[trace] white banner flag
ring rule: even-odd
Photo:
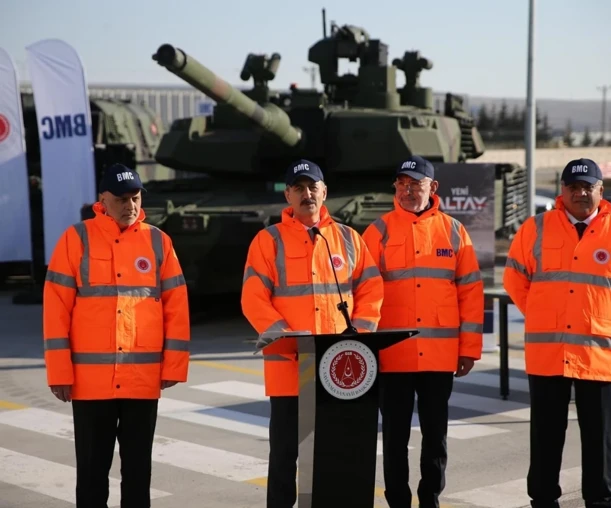
[[[29,189],[26,158],[22,107],[17,73],[13,60],[5,50],[0,47],[0,262],[32,261]]]
[[[91,115],[85,73],[78,54],[73,48],[62,40],[50,39],[40,41],[26,48],[37,116],[40,144],[44,223],[45,261],[47,265],[59,238],[65,229],[81,220],[81,209],[84,205],[93,203],[96,199],[95,171],[91,127]]]

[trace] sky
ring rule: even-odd
[[[327,23],[350,24],[365,28],[372,39],[380,39],[389,46],[389,64],[406,51],[419,50],[421,55],[433,61],[433,68],[421,74],[421,85],[431,87],[436,92],[450,92],[482,97],[521,98],[526,96],[529,0],[321,0],[322,3],[273,0],[96,0],[1,0],[0,45],[14,58],[21,80],[28,81],[26,46],[42,39],[59,38],[72,45],[80,55],[89,84],[184,84],[181,80],[156,64],[151,57],[161,44],[169,43],[179,47],[232,85],[249,86],[238,77],[248,53],[280,53],[282,58],[275,80],[270,83],[271,88],[286,89],[292,82],[303,88],[311,87],[311,76],[304,68],[308,66],[308,49],[322,37],[322,8],[326,9]],[[536,97],[550,99],[602,99],[601,85],[611,85],[611,0],[536,0],[535,15],[534,92]],[[341,65],[340,70],[354,69],[356,64]],[[396,84],[404,84],[401,75]]]

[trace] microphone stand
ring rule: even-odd
[[[342,314],[346,323],[347,328],[341,335],[359,334],[357,330],[353,325],[350,318],[348,311],[348,304],[343,299],[335,268],[333,261],[332,256],[328,242],[317,227],[312,227],[313,234],[320,236],[324,240],[327,249],[330,262],[332,267],[337,288],[340,299],[340,303],[338,303],[337,308]]]

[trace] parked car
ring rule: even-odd
[[[535,198],[535,213],[537,214],[553,209],[555,204],[555,199],[550,198],[536,193]]]

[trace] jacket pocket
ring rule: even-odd
[[[110,284],[112,281],[112,272],[113,268],[112,261],[112,253],[110,249],[104,249],[100,248],[91,251],[89,258],[89,280],[90,284]]]
[[[555,310],[545,309],[527,309],[525,315],[525,332],[546,331],[555,332],[557,329],[557,313]]]
[[[74,352],[97,352],[102,353],[107,352],[111,352],[111,344],[112,332],[110,327],[96,324],[88,324],[82,323],[72,327],[71,334],[71,343]]]
[[[288,241],[285,250],[285,258],[286,280],[287,284],[295,284],[306,283],[310,281],[310,274],[311,268],[306,249],[303,246],[291,245]]]
[[[460,324],[460,320],[458,308],[457,306],[438,306],[437,309],[437,322],[440,327],[445,328],[459,328]]]
[[[136,345],[142,347],[151,348],[157,350],[161,350],[163,346],[164,340],[163,326],[140,326],[136,325]]]
[[[593,315],[590,318],[590,331],[592,335],[601,336],[611,338],[611,319]]]
[[[392,270],[405,268],[407,266],[406,249],[406,240],[405,236],[393,236],[395,237],[390,237],[385,246],[384,251],[385,268],[387,271]]]
[[[564,242],[562,238],[552,237],[548,240],[544,240],[542,247],[542,267],[543,271],[556,270],[562,269],[563,251]]]

